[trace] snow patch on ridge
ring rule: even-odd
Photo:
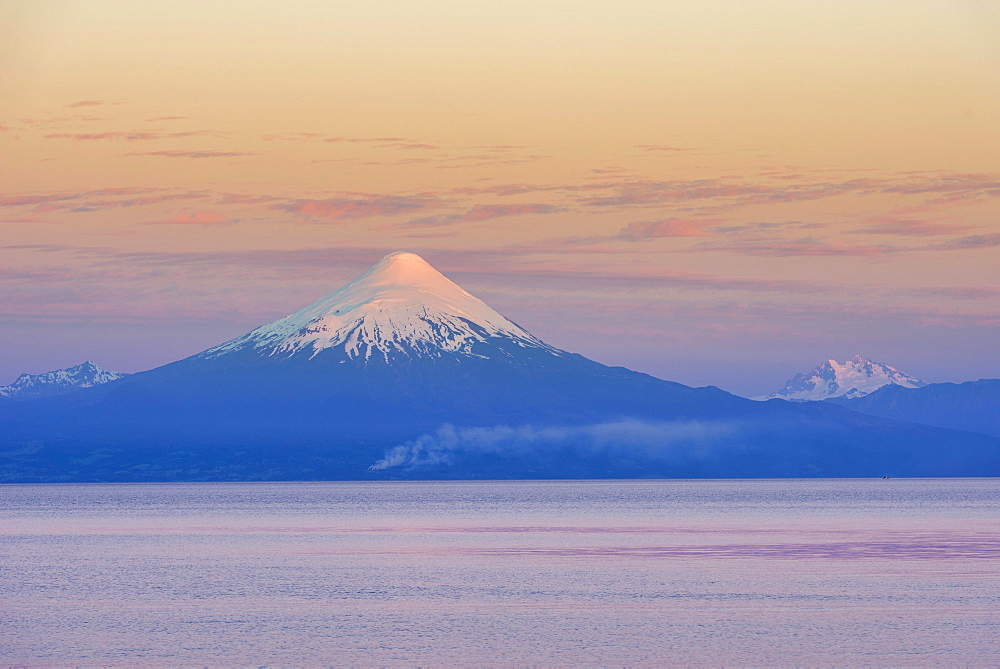
[[[849,399],[865,396],[886,385],[897,385],[907,388],[919,388],[927,385],[927,383],[884,363],[873,362],[862,356],[858,355],[843,364],[833,360],[825,361],[807,374],[799,374],[787,381],[783,388],[766,396],[751,398],[758,400],[767,400],[777,398],[793,401],[819,401],[835,397],[845,397]]]
[[[476,344],[499,336],[524,347],[536,347],[560,353],[503,316],[444,276],[415,253],[397,252],[388,255],[349,284],[291,315],[260,327],[242,336],[203,352],[198,357],[212,359],[235,351],[251,349],[266,357],[314,356],[325,350],[340,349],[350,359],[368,360],[373,357],[389,360],[397,356],[436,357],[446,352],[474,355],[472,348]]]
[[[0,397],[15,399],[25,399],[60,394],[74,390],[96,386],[128,376],[127,374],[105,370],[90,360],[69,368],[52,371],[36,375],[22,374],[11,384],[0,387]]]

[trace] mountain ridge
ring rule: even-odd
[[[958,383],[936,383],[913,389],[896,386],[886,386],[865,396],[857,398],[835,398],[826,401],[869,415],[944,428],[977,432],[1000,437],[1000,379],[980,379]]]
[[[753,398],[757,400],[782,399],[793,401],[820,401],[835,397],[855,398],[864,396],[887,385],[896,385],[913,388],[925,386],[926,382],[902,372],[886,363],[874,362],[859,354],[843,363],[830,359],[819,364],[809,372],[804,374],[800,373],[789,379],[781,389],[766,395]]]
[[[0,398],[20,401],[63,394],[104,384],[128,376],[128,374],[105,370],[92,361],[88,360],[72,367],[36,374],[21,373],[13,383],[0,387]]]
[[[916,425],[861,414],[827,403],[754,402],[713,387],[693,388],[620,367],[609,367],[542,342],[413,257],[391,254],[387,265],[410,264],[399,273],[378,266],[308,307],[199,354],[79,392],[0,407],[0,481],[329,480],[435,478],[676,478],[810,476],[941,476],[1000,475],[1000,439]]]

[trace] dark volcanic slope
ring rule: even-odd
[[[391,254],[349,285],[286,317],[185,360],[65,396],[0,405],[0,481],[298,480],[396,478],[524,478],[1000,475],[1000,439],[874,418],[823,403],[752,402],[713,388],[692,388],[621,368],[612,368],[549,346],[470,295],[412,254]]]
[[[882,476],[1000,475],[1000,440],[983,435],[954,432],[864,416],[828,404],[756,403],[711,388],[694,389],[619,368],[608,368],[578,356],[552,356],[536,351],[517,361],[449,358],[392,365],[377,363],[361,368],[318,356],[307,364],[266,360],[256,364],[231,358],[224,363],[191,359],[68,396],[18,404],[19,413],[2,415],[0,475],[7,481],[88,480],[213,480],[417,478]],[[399,465],[376,471],[368,470],[391,449],[403,445],[404,454]],[[445,423],[459,427],[457,437],[440,434]]]

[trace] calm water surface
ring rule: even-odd
[[[705,664],[996,665],[1000,662],[1000,479],[957,480],[852,480],[181,484],[0,486],[0,664],[62,665],[249,664],[515,664],[654,665],[668,663]]]

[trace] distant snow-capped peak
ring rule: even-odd
[[[61,394],[74,390],[96,386],[125,377],[127,374],[105,370],[90,360],[75,366],[35,375],[23,373],[11,384],[0,387],[0,397],[16,399],[24,399]]]
[[[314,356],[327,350],[340,350],[348,359],[367,360],[373,357],[388,360],[395,357],[435,357],[447,352],[472,355],[475,344],[497,337],[513,341],[516,345],[557,351],[506,318],[444,276],[417,254],[397,251],[388,255],[347,285],[289,316],[259,327],[244,335],[203,352],[198,357],[212,359],[232,352],[250,349],[265,357]]]
[[[754,398],[761,400],[777,398],[795,401],[819,401],[834,397],[856,398],[866,395],[884,386],[893,384],[908,388],[917,388],[927,385],[924,381],[904,373],[889,365],[872,361],[859,354],[843,363],[828,359],[806,374],[798,374],[787,382],[783,388],[766,396]]]

